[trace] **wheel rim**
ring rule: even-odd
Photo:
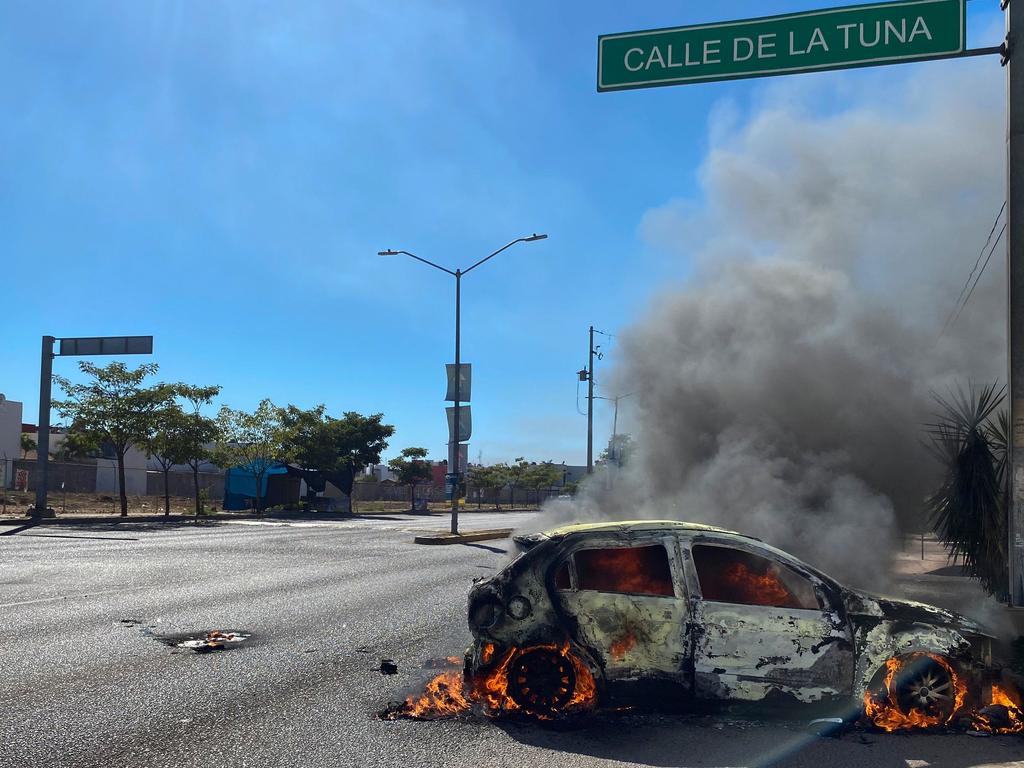
[[[526,712],[536,714],[550,714],[564,707],[571,699],[576,685],[576,676],[571,660],[556,651],[544,649],[535,649],[523,653],[514,660],[508,673],[510,696]]]
[[[938,717],[943,722],[952,715],[955,704],[955,693],[951,674],[945,667],[927,656],[914,659],[904,666],[897,675],[893,685],[899,709],[906,715],[916,712],[931,717]]]

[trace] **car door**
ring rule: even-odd
[[[599,658],[608,681],[661,678],[688,685],[689,678],[684,669],[686,657],[685,634],[687,603],[674,537],[658,536],[627,540],[604,538],[581,541],[565,553],[554,580],[556,598],[576,632],[577,640]]]
[[[691,586],[695,586],[690,628],[695,694],[700,699],[761,700],[773,692],[786,693],[801,701],[824,701],[849,695],[852,689],[853,653],[849,628],[829,603],[827,593],[812,575],[768,552],[712,541],[694,542],[687,552],[687,567],[692,570]]]

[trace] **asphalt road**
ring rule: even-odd
[[[0,766],[46,768],[53,766],[445,766],[770,766],[988,766],[1024,759],[1024,738],[953,735],[882,735],[853,731],[837,739],[813,737],[798,721],[769,722],[675,715],[601,715],[580,723],[550,727],[473,719],[429,722],[379,721],[374,712],[423,684],[433,660],[461,652],[470,637],[465,625],[465,595],[472,578],[492,572],[507,560],[508,542],[432,547],[411,544],[413,530],[447,525],[445,519],[396,517],[325,524],[224,524],[211,527],[143,525],[37,528],[0,539]],[[246,646],[203,656],[164,645],[153,636],[214,629],[252,632]],[[515,524],[523,515],[468,515],[464,527],[483,528]],[[383,657],[398,661],[400,674],[386,677],[375,670]]]

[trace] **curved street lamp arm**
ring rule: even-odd
[[[427,260],[406,251],[398,251],[401,253],[423,263],[447,273],[455,277],[455,272],[451,270]]]
[[[381,251],[377,254],[381,256],[405,255],[410,257],[413,259],[418,261],[454,276],[457,274],[455,272],[405,250],[388,250],[384,251]]]
[[[532,236],[518,238],[510,242],[474,264],[462,272],[463,275],[469,272],[515,244],[522,242],[530,242],[541,239],[546,239],[547,235],[530,235]]]

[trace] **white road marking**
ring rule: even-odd
[[[95,591],[84,593],[65,595],[22,601],[0,604],[0,609],[54,601],[68,599],[86,598],[96,596],[142,590],[152,588],[152,584],[143,586],[125,587],[115,589]]]

